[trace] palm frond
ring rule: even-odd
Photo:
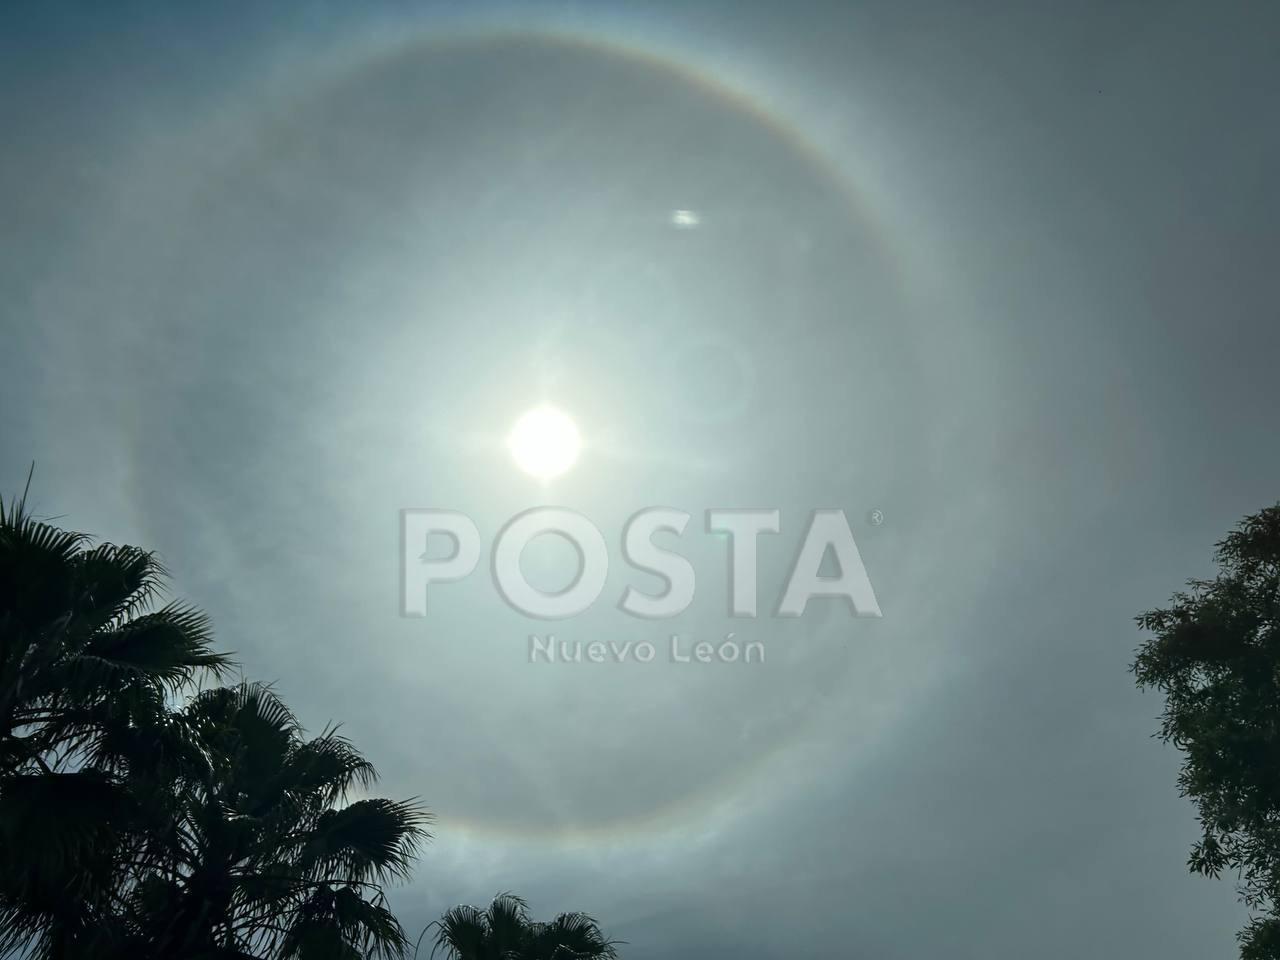
[[[189,682],[197,670],[207,670],[220,677],[231,667],[230,655],[214,652],[212,648],[212,631],[207,617],[190,606],[174,603],[154,612],[131,619],[112,629],[99,632],[89,639],[77,659],[98,665],[116,675],[127,672],[156,679],[173,688]]]
[[[425,827],[430,818],[416,802],[373,798],[359,801],[340,809],[328,810],[319,817],[302,853],[303,862],[314,869],[343,880],[402,879],[407,876],[420,845],[429,837]]]
[[[367,788],[377,781],[374,765],[361,755],[348,739],[339,735],[336,728],[329,728],[319,737],[299,744],[289,755],[280,773],[280,779],[289,784],[291,789],[301,793],[315,794],[326,807],[344,799],[351,788],[358,786]]]
[[[488,949],[490,929],[486,912],[472,906],[460,905],[446,911],[437,924],[437,933],[432,954],[442,949],[449,960],[475,960],[489,955]]]
[[[301,905],[284,936],[280,954],[283,960],[326,960],[349,957],[355,960],[396,960],[405,956],[409,944],[402,928],[381,897],[369,900],[350,886],[329,887],[325,885]]]

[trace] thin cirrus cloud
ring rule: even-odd
[[[1074,11],[805,3],[797,7],[515,8],[331,11],[319,5],[175,12],[155,7],[8,11],[0,105],[9,136],[0,174],[6,343],[0,362],[0,464],[12,490],[35,460],[38,506],[102,537],[159,548],[182,594],[206,608],[249,675],[272,680],[313,728],[337,718],[382,769],[389,793],[421,795],[438,814],[437,838],[395,904],[411,925],[506,888],[529,894],[538,912],[586,908],[637,957],[845,952],[908,957],[941,950],[987,956],[1156,953],[1187,958],[1227,945],[1241,918],[1229,888],[1183,876],[1192,813],[1174,794],[1175,757],[1149,741],[1156,706],[1126,676],[1134,614],[1206,568],[1209,545],[1240,515],[1274,499],[1279,453],[1264,443],[1276,403],[1265,247],[1275,245],[1277,136],[1260,126],[1275,65],[1249,16],[1174,5],[1158,21],[1099,4]],[[502,605],[485,568],[433,595],[428,618],[398,617],[398,510],[429,505],[468,512],[486,542],[517,512],[552,498],[593,518],[612,550],[607,590],[585,615],[547,627]],[[778,507],[783,532],[760,542],[761,607],[773,610],[813,508],[845,508],[884,612],[873,622],[818,600],[802,619],[727,619],[726,543],[699,524],[709,507]],[[695,603],[671,623],[633,620],[615,608],[625,587],[655,588],[618,558],[626,518],[656,504],[694,515],[680,542],[698,577]],[[527,635],[550,630],[576,641],[739,637],[767,644],[764,666],[528,664]],[[582,441],[571,470],[540,480],[517,469],[505,441],[519,415],[547,403],[570,415]]]

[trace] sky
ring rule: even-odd
[[[33,506],[77,530],[158,550],[178,595],[204,608],[249,678],[271,680],[313,732],[336,720],[377,764],[384,795],[421,797],[437,818],[413,882],[392,894],[400,918],[415,932],[451,905],[514,889],[541,915],[581,908],[627,944],[625,957],[1057,958],[1227,955],[1244,917],[1230,884],[1186,875],[1193,811],[1176,793],[1177,753],[1153,740],[1160,701],[1135,689],[1126,669],[1141,638],[1131,619],[1211,567],[1212,545],[1242,516],[1280,499],[1277,293],[1280,10],[1265,3],[796,3],[6,4],[0,12],[0,488],[17,493],[34,461]],[[587,515],[610,544],[605,592],[584,614],[557,622],[531,619],[504,603],[488,573],[495,536],[520,511],[553,503]],[[799,619],[772,615],[813,509],[844,509],[884,616],[854,618],[842,600],[813,599]],[[480,529],[483,559],[465,580],[429,587],[427,617],[401,616],[401,510],[463,510]],[[691,513],[685,534],[661,541],[688,557],[698,578],[694,604],[672,620],[636,620],[617,608],[626,586],[656,593],[661,581],[627,566],[620,550],[627,518],[652,505]],[[728,540],[705,529],[707,509],[776,507],[782,531],[759,539],[760,616],[729,618]],[[545,403],[573,417],[584,443],[574,468],[548,482],[521,473],[503,442],[518,416]],[[654,663],[530,663],[529,635],[657,646]],[[561,540],[540,537],[523,556],[528,579],[549,592],[571,579],[577,555]],[[672,663],[667,638],[722,642],[763,644],[763,663]]]

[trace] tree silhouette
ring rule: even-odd
[[[42,960],[332,960],[405,957],[415,951],[387,904],[385,885],[408,877],[430,820],[418,803],[364,796],[377,780],[373,765],[333,726],[309,739],[295,716],[269,686],[247,682],[221,686],[233,663],[215,650],[205,616],[183,604],[158,604],[165,573],[153,554],[130,546],[93,545],[87,537],[31,518],[23,498],[0,506],[0,956]],[[591,918],[569,912],[546,924],[530,921],[523,900],[504,894],[485,912],[458,907],[439,922],[439,946],[458,957],[551,960],[616,956]]]
[[[1181,792],[1196,803],[1202,836],[1188,858],[1191,871],[1218,878],[1225,871],[1237,873],[1241,897],[1255,914],[1240,936],[1242,957],[1248,960],[1280,958],[1280,751],[1280,504],[1248,517],[1216,547],[1219,572],[1213,580],[1188,582],[1187,590],[1174,594],[1169,607],[1139,615],[1138,624],[1153,635],[1140,647],[1132,668],[1140,687],[1158,689],[1166,698],[1159,736],[1185,753],[1178,784]]]
[[[246,684],[200,692],[173,720],[194,750],[173,751],[146,773],[170,787],[153,793],[159,799],[143,859],[164,866],[141,877],[126,905],[129,922],[164,957],[401,957],[409,944],[399,924],[387,908],[383,884],[406,877],[424,833],[425,814],[415,803],[368,798],[348,802],[350,791],[374,784],[375,770],[334,728],[309,741],[286,706],[265,686]]]
[[[40,958],[297,958],[301,960],[403,956],[410,944],[385,902],[384,883],[405,877],[424,834],[426,815],[415,803],[349,796],[375,783],[375,770],[335,728],[308,741],[294,716],[268,688],[251,683],[196,691],[196,680],[225,675],[231,661],[214,651],[205,617],[182,604],[154,605],[165,574],[154,555],[132,547],[92,546],[87,538],[32,519],[20,499],[0,509],[0,955]]]
[[[131,849],[141,824],[141,804],[122,776],[128,765],[119,745],[159,723],[167,713],[166,700],[205,671],[217,674],[228,669],[228,657],[211,651],[209,625],[199,613],[176,603],[152,609],[164,572],[153,555],[130,546],[91,545],[86,537],[33,520],[21,499],[0,507],[0,955],[30,949],[34,956],[70,956],[112,939],[120,893],[129,883]]]
[[[464,905],[452,908],[433,924],[436,934],[432,955],[439,951],[452,960],[591,960],[595,958],[615,958],[617,941],[606,940],[594,919],[581,913],[563,913],[550,922],[536,922],[530,918],[526,902],[512,893],[501,893],[484,909]]]

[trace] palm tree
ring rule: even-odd
[[[0,507],[0,957],[20,952],[35,957],[69,956],[81,948],[92,952],[112,938],[118,892],[126,881],[127,847],[138,825],[138,805],[121,779],[123,764],[111,744],[166,714],[166,700],[205,673],[219,674],[230,665],[227,656],[211,651],[209,624],[198,612],[179,604],[154,607],[164,571],[153,554],[133,547],[91,543],[87,537],[36,520],[25,510],[25,496]]]
[[[210,626],[201,613],[181,604],[156,605],[165,572],[153,554],[133,547],[101,544],[30,517],[22,499],[0,507],[0,956],[50,960],[371,960],[406,957],[410,943],[387,905],[386,884],[405,878],[426,833],[427,813],[413,800],[400,802],[363,795],[377,780],[373,767],[334,726],[312,739],[270,687],[249,683],[200,689],[202,680],[229,672],[229,657],[212,651]],[[524,900],[503,893],[485,910],[458,906],[439,921],[435,948],[458,960],[581,960],[616,957],[615,946],[585,914],[565,913],[548,923],[531,921]]]
[[[170,789],[157,792],[167,807],[156,811],[151,841],[141,850],[143,861],[159,865],[135,886],[126,908],[129,922],[157,958],[265,958],[328,960],[404,956],[409,942],[386,904],[384,884],[406,876],[425,833],[426,813],[415,803],[374,798],[348,799],[353,792],[369,787],[376,779],[374,767],[333,727],[308,741],[295,717],[269,688],[254,683],[202,691],[173,720],[196,750],[176,751],[145,775],[169,781]]]
[[[536,922],[530,918],[526,901],[510,893],[500,893],[485,910],[465,905],[452,908],[431,926],[437,930],[432,956],[441,949],[448,960],[592,960],[596,958],[616,958],[618,941],[607,940],[594,919],[582,913],[562,913],[551,922]]]
[[[414,803],[353,796],[374,783],[376,771],[334,727],[308,740],[294,716],[269,689],[252,683],[193,692],[203,677],[227,672],[229,658],[212,651],[208,621],[190,607],[154,603],[165,573],[153,554],[129,546],[92,545],[86,537],[31,519],[21,499],[0,508],[0,957],[114,960],[343,960],[404,956],[409,942],[386,904],[383,884],[404,876],[423,839],[426,814]]]

